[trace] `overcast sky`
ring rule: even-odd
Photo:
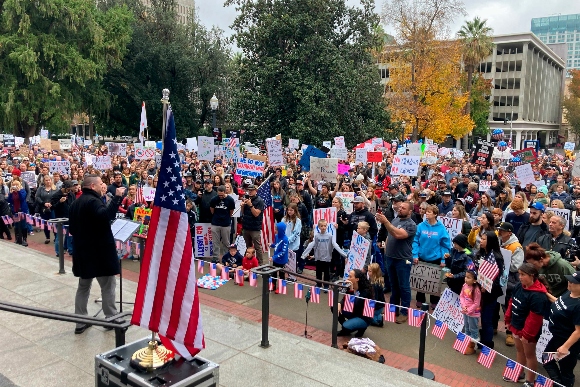
[[[470,20],[477,16],[488,20],[488,25],[492,27],[495,34],[504,34],[530,31],[531,18],[555,15],[580,13],[580,1],[576,0],[490,0],[486,1],[476,0],[464,0],[468,16],[456,19],[452,31],[456,32],[466,19]],[[217,26],[224,30],[227,36],[231,35],[233,31],[229,28],[236,16],[236,12],[233,6],[225,8],[223,0],[196,0],[196,7],[201,20],[207,27]],[[377,14],[381,11],[384,1],[378,0],[375,7]],[[360,4],[358,0],[346,0],[352,5]]]

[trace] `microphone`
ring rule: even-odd
[[[311,290],[310,287],[306,294],[305,299],[307,304],[310,301],[311,297]]]

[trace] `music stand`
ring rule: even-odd
[[[124,219],[117,219],[111,224],[111,228],[115,241],[120,241],[122,245],[126,243],[132,236],[135,231],[142,225],[136,222]],[[122,257],[119,253],[120,265],[120,299],[118,303],[120,304],[119,311],[121,314],[123,311],[123,284],[122,265]],[[98,298],[94,301],[97,303],[102,302],[102,299]],[[134,302],[125,302],[125,304],[134,305]],[[94,317],[98,316],[102,310],[101,308]]]

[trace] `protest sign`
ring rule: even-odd
[[[355,232],[350,245],[351,247],[348,253],[346,260],[345,270],[343,278],[346,280],[348,277],[350,271],[356,269],[362,269],[365,263],[370,246],[370,241],[365,238],[359,234]]]
[[[228,146],[223,146],[222,148],[222,152],[225,159],[236,162],[241,156],[239,146],[230,147]]]
[[[408,155],[411,156],[422,156],[422,145],[424,144],[416,143],[411,143],[407,145],[408,151],[409,149]]]
[[[156,189],[151,187],[143,187],[143,199],[146,201],[153,201],[155,197]]]
[[[574,163],[572,171],[572,176],[577,177],[579,177],[580,175],[580,157],[577,156],[577,157]]]
[[[298,149],[299,147],[299,140],[297,139],[289,139],[289,148],[292,149]]]
[[[363,148],[357,148],[355,152],[355,161],[357,164],[360,163],[366,163],[366,156],[367,150]]]
[[[266,163],[268,159],[266,158],[268,157],[256,154],[249,154],[248,152],[247,157],[247,159],[250,159],[264,162],[265,163]]]
[[[251,177],[256,178],[254,177],[262,176],[264,171],[265,166],[265,162],[257,160],[250,159],[240,158],[236,165],[236,174],[242,176]]]
[[[411,289],[428,294],[439,295],[441,292],[441,275],[442,267],[439,265],[431,264],[423,262],[419,262],[411,266],[411,272],[410,279]]]
[[[533,182],[534,185],[539,188],[540,187],[546,185],[546,184],[545,180],[538,180]]]
[[[135,150],[135,159],[138,160],[144,160],[153,159],[156,153],[155,149],[145,148],[138,148],[136,149]]]
[[[354,199],[355,193],[353,192],[336,192],[335,197],[341,200],[342,203],[345,211],[348,214],[352,213],[353,209],[353,205],[352,203]]]
[[[266,144],[268,156],[269,166],[280,166],[284,165],[284,159],[282,147],[282,140],[266,140]]]
[[[461,233],[462,229],[463,221],[462,219],[450,218],[452,217],[439,216],[437,220],[441,221],[446,228],[449,234],[451,241],[456,236]]]
[[[21,175],[22,180],[26,181],[28,184],[30,188],[37,188],[37,185],[35,173],[31,171],[24,171],[26,172],[22,172]]]
[[[310,171],[310,167],[311,157],[326,158],[327,154],[321,150],[309,144],[303,151],[302,156],[299,163],[302,167],[302,170],[307,172]]]
[[[491,188],[491,181],[484,180],[480,180],[479,185],[479,192],[485,192],[489,189]]]
[[[49,139],[42,139],[41,137],[40,143],[40,147],[43,149],[47,150],[51,150],[52,146],[51,145],[51,140]]]
[[[59,139],[58,141],[60,149],[63,150],[70,150],[72,147],[72,141],[69,139]]]
[[[335,147],[338,148],[345,148],[345,141],[344,136],[334,137]]]
[[[15,136],[15,147],[17,147],[17,148],[24,144],[24,139],[23,137]]]
[[[492,158],[494,147],[492,143],[483,140],[479,140],[476,146],[471,162],[474,164],[485,167],[485,168],[489,167]]]
[[[426,151],[432,152],[436,154],[438,153],[438,145],[436,144],[428,144],[427,147]]]
[[[568,150],[573,151],[575,147],[575,143],[573,142],[565,142],[564,146],[564,150]]]
[[[535,180],[535,179],[531,164],[524,164],[515,167],[516,177],[517,175],[517,180],[519,180],[521,185],[524,186],[529,183],[532,184]]]
[[[522,163],[535,163],[537,160],[537,154],[534,148],[524,148],[524,149],[517,151],[512,152],[513,157],[518,157],[520,158]]]
[[[391,175],[417,176],[418,174],[420,163],[420,156],[401,156],[397,155],[393,157],[393,164],[391,168]]]
[[[549,320],[543,318],[543,323],[541,333],[539,338],[536,344],[536,357],[539,363],[542,364],[542,355],[546,348],[548,343],[552,339],[553,335],[549,330]]]
[[[504,259],[504,266],[505,268],[509,268],[511,264],[511,258],[512,254],[511,251],[503,248],[500,248],[500,250]],[[507,290],[507,278],[502,287],[503,294],[499,297],[498,298],[498,303],[502,305],[505,304],[505,297]],[[504,273],[500,273],[500,277],[502,274]]]
[[[160,168],[161,164],[162,155],[161,154],[157,154],[155,155],[155,159],[156,167],[159,168]]]
[[[383,139],[381,138],[376,138],[376,137],[371,140],[371,144],[374,146],[382,146],[383,144]]]
[[[63,174],[69,174],[70,172],[70,162],[68,161],[49,161],[49,171],[52,175],[54,173]]]
[[[288,250],[288,260],[284,267],[284,268],[287,272],[289,277],[287,278],[290,280],[295,280],[296,277],[291,274],[296,273],[296,264],[297,262],[296,257],[296,253],[292,250]]]
[[[438,154],[441,156],[446,156],[450,154],[450,149],[445,147],[442,147],[438,149]]]
[[[564,230],[568,231],[569,229],[570,214],[570,210],[569,209],[565,209],[553,208],[551,207],[546,209],[548,211],[552,211],[556,215],[561,217],[566,221],[565,225]]]
[[[189,151],[193,151],[197,152],[198,150],[197,138],[187,138],[186,141],[186,149]]]
[[[88,146],[92,145],[92,140],[88,139],[90,140],[85,139],[83,143],[84,148],[85,147],[89,147]]]
[[[406,147],[402,145],[397,148],[397,150],[396,154],[399,155],[405,155],[407,150],[407,148]]]
[[[348,174],[348,173],[350,169],[351,168],[349,164],[343,164],[339,163],[337,166],[337,170],[338,174],[343,175]]]
[[[462,159],[464,156],[464,151],[459,149],[454,149],[453,152],[454,157],[458,159]]]
[[[154,141],[145,141],[144,143],[144,147],[147,148],[151,148],[155,149],[156,147],[156,142]]]
[[[11,134],[4,134],[3,137],[3,143],[4,147],[11,148],[15,147],[15,136]]]
[[[434,318],[447,324],[449,330],[450,330],[456,334],[463,330],[464,320],[463,314],[461,308],[460,300],[459,296],[450,289],[446,288],[441,295],[440,299],[433,313]]]
[[[332,146],[332,142],[330,141],[323,141],[323,147],[330,149]]]
[[[209,258],[213,256],[213,245],[211,229],[211,223],[197,223],[195,226],[194,244],[195,252],[195,257],[198,258],[204,257]]]
[[[209,161],[214,161],[214,154],[215,150],[214,143],[214,137],[198,136],[197,142],[198,148],[198,160]]]
[[[330,154],[332,158],[335,158],[339,160],[347,160],[348,158],[348,149],[344,148],[340,148],[334,147],[333,149],[332,147]]]
[[[314,181],[323,181],[333,183],[337,183],[337,171],[338,159],[334,158],[324,158],[310,157],[310,178]]]
[[[367,162],[378,162],[378,163],[382,162],[382,152],[378,152],[372,151],[374,152],[367,152]]]
[[[127,145],[126,143],[106,142],[105,145],[107,146],[109,155],[116,155],[124,157],[127,155],[126,150]]]
[[[436,152],[433,152],[428,150],[427,152],[426,150],[421,158],[421,161],[426,164],[436,164],[438,158]]]
[[[109,156],[96,156],[94,162],[94,167],[99,170],[107,170],[111,168],[112,168],[111,163],[111,157]]]
[[[329,223],[336,223],[337,221],[337,211],[335,207],[331,207],[327,208],[323,208],[315,209],[313,211],[313,224],[317,224],[319,220],[323,219],[327,221]]]
[[[40,135],[41,139],[48,139],[49,137],[49,133],[47,129],[41,129],[40,131]]]

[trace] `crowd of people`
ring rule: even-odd
[[[417,292],[413,304],[410,282],[411,266],[420,262],[442,267],[448,287],[460,297],[464,321],[464,333],[474,340],[465,354],[477,352],[476,344],[493,349],[499,320],[503,315],[506,325],[505,344],[516,348],[518,362],[533,370],[538,368],[534,350],[545,317],[553,336],[545,351],[557,353],[561,359],[544,364],[550,378],[566,386],[574,385],[573,370],[580,351],[580,278],[575,271],[579,264],[575,242],[580,232],[580,176],[571,176],[572,161],[553,155],[540,155],[532,167],[537,184],[520,185],[512,167],[494,159],[486,168],[471,163],[468,154],[463,160],[441,155],[435,164],[422,165],[417,176],[392,176],[393,153],[383,149],[383,163],[355,163],[355,152],[349,152],[349,170],[331,182],[314,180],[301,164],[299,151],[286,148],[284,166],[266,166],[263,176],[252,178],[236,175],[235,161],[219,158],[212,161],[198,161],[196,152],[183,149],[178,152],[189,223],[192,231],[197,223],[211,223],[213,250],[212,261],[223,266],[244,267],[246,276],[251,268],[270,262],[277,267],[285,267],[291,250],[296,256],[296,272],[301,274],[307,265],[314,266],[317,281],[335,281],[344,276],[346,252],[354,236],[360,236],[371,242],[364,266],[350,271],[346,283],[350,288],[346,294],[359,295],[351,312],[344,311],[344,298],[338,307],[342,329],[338,334],[362,336],[370,325],[382,326],[385,303],[402,306],[396,312],[396,323],[407,322],[409,308],[436,308],[440,297]],[[69,217],[70,210],[83,194],[84,176],[100,176],[98,184],[91,183],[91,193],[118,217],[133,218],[136,208],[150,208],[153,204],[142,196],[145,188],[156,188],[158,167],[153,159],[137,160],[133,146],[128,143],[126,156],[111,155],[111,169],[98,170],[87,162],[91,156],[108,155],[108,148],[103,145],[65,151],[48,151],[37,146],[0,150],[0,170],[3,180],[0,197],[0,215],[35,214],[45,220]],[[266,204],[258,193],[259,186],[268,180],[277,234],[271,242],[272,253],[262,248],[262,226]],[[13,239],[24,247],[34,230],[22,216],[11,226],[0,222],[0,239]],[[498,274],[488,292],[478,283],[478,270],[484,262],[497,268]],[[321,220],[314,224],[313,209],[336,208],[336,223]],[[462,231],[451,237],[440,217],[457,218]],[[371,298],[378,302],[374,317],[364,316],[362,298]],[[70,161],[66,172],[50,172],[50,161]],[[74,258],[74,235],[67,229],[64,247]],[[336,193],[354,193],[350,211]],[[247,257],[237,253],[236,236],[243,236]],[[533,386],[535,374],[529,372],[521,378],[525,386]],[[47,244],[54,241],[47,223],[42,230]],[[566,220],[556,209],[569,209],[570,217]],[[505,260],[501,248],[509,251],[509,266]],[[233,216],[238,200],[240,217]],[[480,190],[482,180],[488,182],[486,190]]]

